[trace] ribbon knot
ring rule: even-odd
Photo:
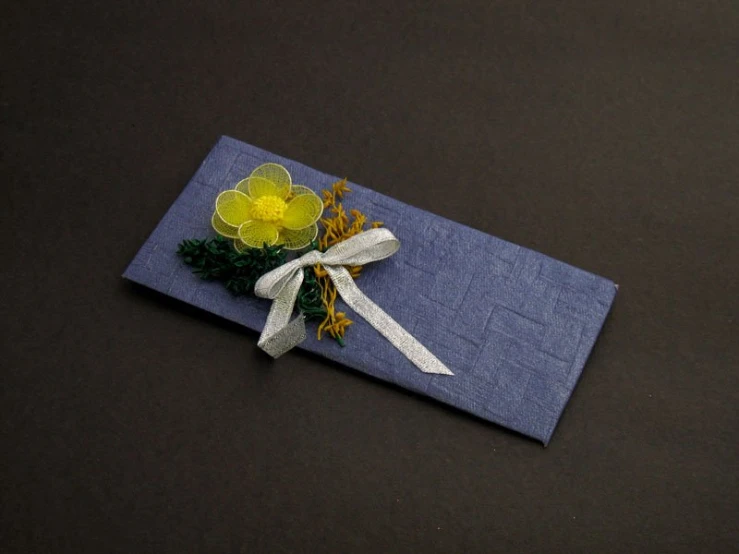
[[[362,265],[390,257],[398,250],[400,243],[388,229],[380,228],[363,232],[335,245],[323,252],[314,250],[271,271],[260,278],[255,285],[255,294],[260,297],[274,300],[258,343],[260,348],[275,358],[283,354],[307,338],[303,314],[290,321],[299,290],[303,280],[303,268],[320,263],[325,269],[345,303],[381,334],[424,373],[454,375],[449,369],[399,324],[361,292],[344,266]]]

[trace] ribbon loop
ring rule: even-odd
[[[280,266],[271,271],[260,278],[255,285],[255,294],[260,297],[270,299],[276,299],[287,285],[295,273],[300,274],[300,281],[302,284],[302,271],[298,271],[304,267],[313,265],[320,262],[322,254],[318,251],[310,251],[301,257]]]
[[[324,266],[337,265],[347,266],[362,265],[387,258],[394,254],[399,248],[400,244],[396,237],[387,229],[379,228],[363,232],[333,246],[323,253],[321,262]]]
[[[303,268],[321,263],[336,287],[338,293],[350,308],[363,318],[423,372],[437,374],[454,375],[449,369],[399,324],[361,292],[344,266],[362,265],[387,258],[396,252],[400,244],[396,237],[387,229],[379,228],[363,232],[333,246],[323,253],[314,250],[263,275],[255,285],[255,294],[260,297],[274,300],[258,344],[264,351],[276,358],[304,340],[306,336],[303,314],[290,322],[296,299],[303,280]]]

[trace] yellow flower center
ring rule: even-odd
[[[284,213],[287,207],[286,202],[278,196],[270,195],[266,195],[258,198],[254,200],[251,209],[251,214],[254,219],[274,223],[278,223],[282,221]]]

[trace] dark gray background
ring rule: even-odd
[[[669,0],[584,1],[370,2],[135,2],[13,3],[3,8],[2,29],[2,314],[1,480],[3,552],[730,552],[739,535],[737,291],[739,187],[739,6],[734,0],[676,2]],[[549,448],[461,413],[296,351],[272,365],[256,347],[256,335],[124,282],[119,275],[221,134],[230,135],[333,174],[341,174],[396,198],[613,279],[622,285],[611,315]]]

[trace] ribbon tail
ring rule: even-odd
[[[304,320],[302,313],[291,322],[289,321],[292,314],[298,293],[303,280],[303,271],[300,269],[292,275],[278,295],[273,301],[269,314],[258,343],[260,348],[275,359],[299,344],[306,338],[306,332]]]
[[[454,375],[448,368],[414,337],[371,300],[357,287],[348,271],[342,266],[334,266],[324,265],[336,287],[337,291],[349,307],[364,319],[381,334],[419,369],[425,373],[449,375]]]

